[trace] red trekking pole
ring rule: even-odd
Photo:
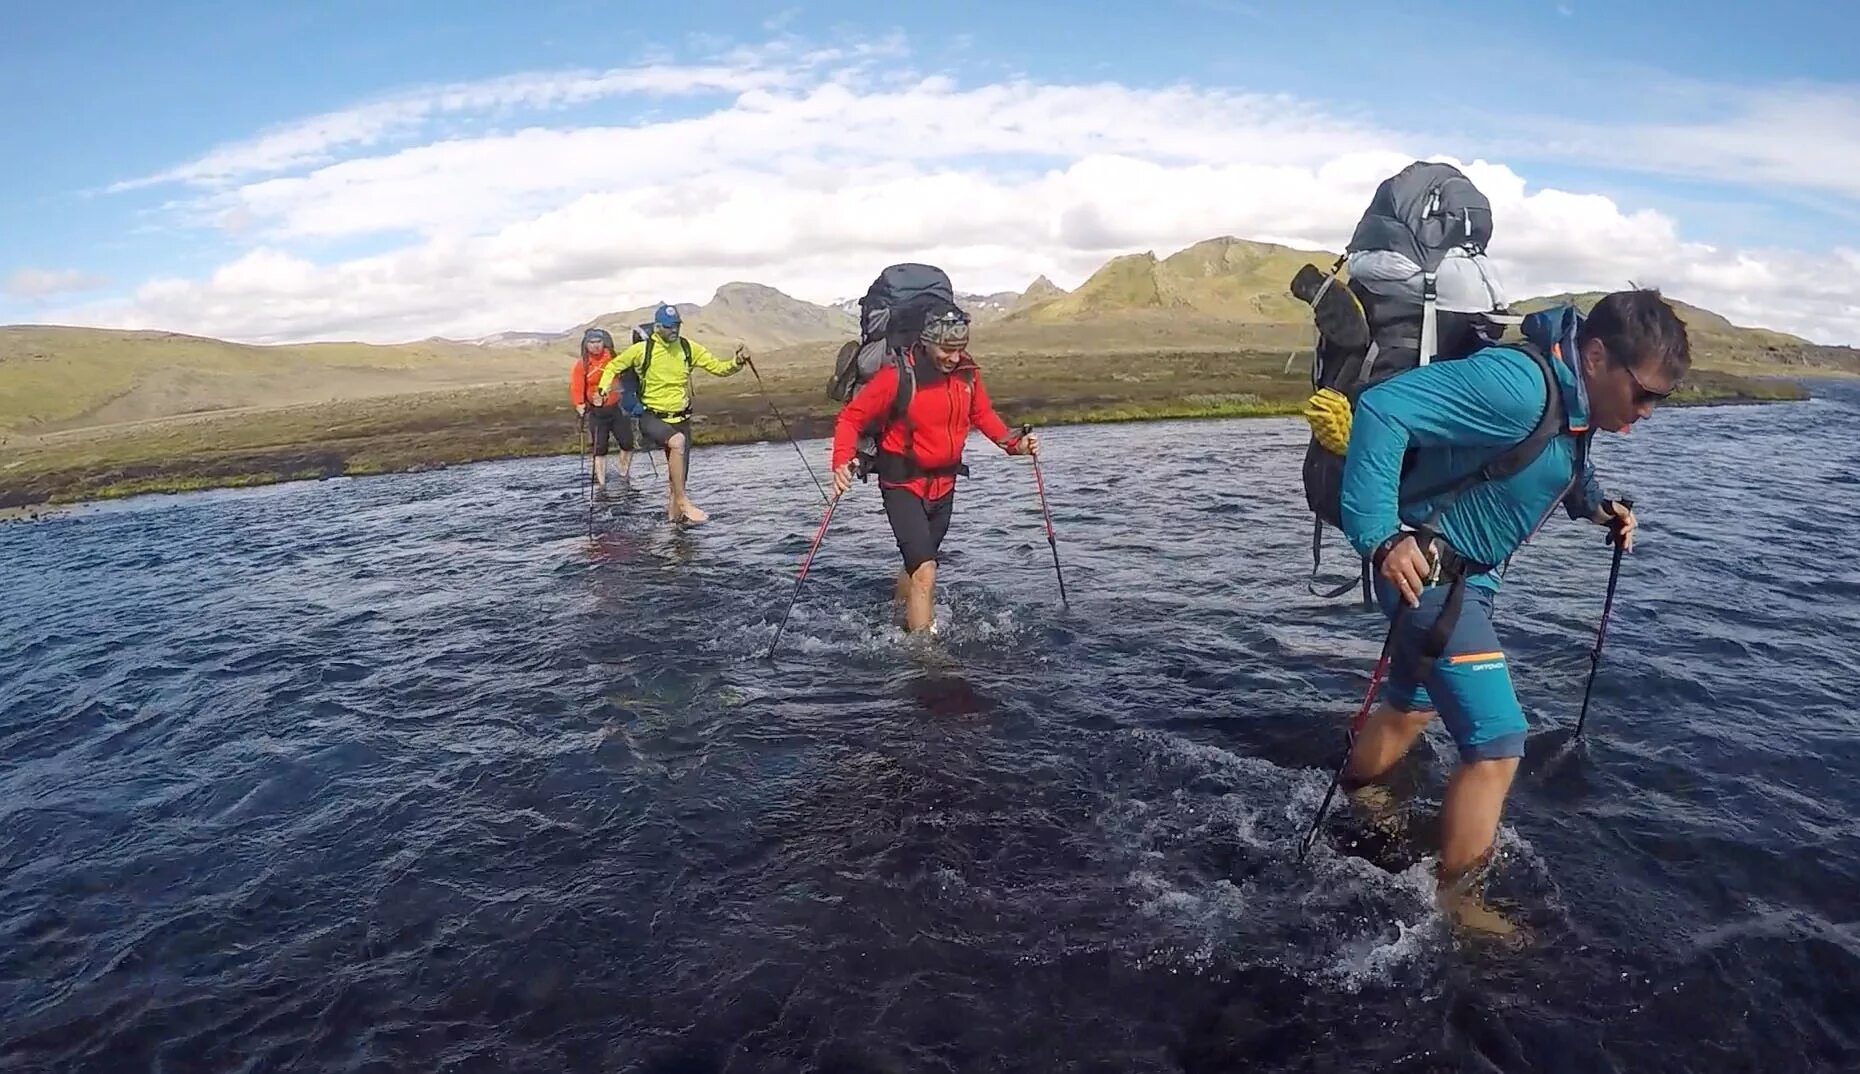
[[[1039,460],[1035,454],[1032,458],[1037,490],[1041,506],[1045,530],[1052,556],[1062,600],[1062,606],[1069,608],[1069,601],[1066,593],[1060,561],[1057,553],[1056,536],[1052,523]],[[1026,424],[1021,428],[1021,439],[1025,439],[1032,431],[1032,424]]]
[[[801,567],[791,599],[764,658],[772,660],[780,636],[791,615],[802,586],[808,574],[813,559],[829,526],[834,510],[840,497],[836,493],[827,502],[827,507],[820,525]]]
[[[1362,704],[1352,719],[1346,734],[1346,749],[1308,831],[1300,840],[1298,851],[1298,861],[1303,862],[1317,838],[1324,820],[1352,756],[1355,740],[1370,714],[1378,689],[1388,670],[1394,638],[1395,626],[1401,619],[1399,613],[1391,624]]]

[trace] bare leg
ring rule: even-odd
[[[1480,862],[1492,846],[1509,789],[1519,763],[1517,757],[1469,762],[1461,765],[1450,779],[1442,805],[1442,847],[1439,860],[1441,873],[1448,876],[1464,873]]]
[[[1370,716],[1355,742],[1345,776],[1355,783],[1364,783],[1382,776],[1399,762],[1436,714],[1431,710],[1401,711],[1382,704]]]
[[[607,475],[606,456],[596,455],[593,459],[596,485],[605,488],[607,481]]]
[[[707,521],[708,515],[691,503],[685,492],[686,470],[686,458],[684,450],[686,433],[675,433],[666,446],[669,479],[668,484],[668,519],[695,524]]]
[[[911,591],[911,576],[909,572],[901,567],[895,582],[893,598],[894,602],[894,614],[900,626],[905,624],[905,614]]]
[[[624,481],[630,479],[630,469],[632,462],[633,452],[622,449],[620,455],[620,476]]]
[[[1484,868],[1489,860],[1505,801],[1520,760],[1514,757],[1463,763],[1450,779],[1442,805],[1442,844],[1437,869],[1437,901],[1461,927],[1501,936],[1512,936],[1518,927],[1484,904],[1481,892]]]
[[[906,602],[906,629],[912,633],[929,629],[933,623],[934,605],[934,587],[937,563],[933,560],[924,562],[907,575],[909,586]]]

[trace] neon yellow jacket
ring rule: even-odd
[[[691,364],[717,376],[729,376],[742,369],[742,362],[720,360],[701,344],[687,340],[675,340],[669,343],[655,335],[650,341],[653,348],[652,362],[641,377],[641,403],[648,410],[661,416],[681,414],[690,407],[690,373],[685,363],[683,343],[689,341]],[[597,390],[606,394],[623,370],[640,368],[648,341],[632,344],[609,362],[598,383]]]

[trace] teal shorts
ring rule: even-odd
[[[1527,727],[1492,620],[1493,593],[1481,587],[1466,585],[1459,618],[1444,650],[1423,677],[1420,667],[1422,642],[1436,621],[1450,589],[1444,584],[1425,589],[1418,608],[1409,609],[1396,628],[1382,701],[1400,711],[1436,710],[1457,745],[1463,763],[1523,756]],[[1378,577],[1375,591],[1386,616],[1405,607],[1393,587]]]

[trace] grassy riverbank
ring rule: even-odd
[[[58,432],[34,438],[14,438],[0,450],[0,509],[219,487],[409,471],[501,458],[578,453],[577,426],[562,383],[554,378],[348,401],[312,403]],[[1008,354],[984,360],[984,377],[998,409],[1009,423],[1059,424],[1294,414],[1309,388],[1302,369],[1285,372],[1285,351],[1240,353],[1193,348],[1092,354]],[[722,380],[698,372],[696,438],[700,445],[779,439],[784,435],[749,373]],[[757,363],[770,396],[799,437],[827,436],[838,406],[824,396],[825,350],[797,348],[771,355]],[[1678,401],[1691,405],[1802,399],[1808,394],[1796,384],[1700,370]]]

